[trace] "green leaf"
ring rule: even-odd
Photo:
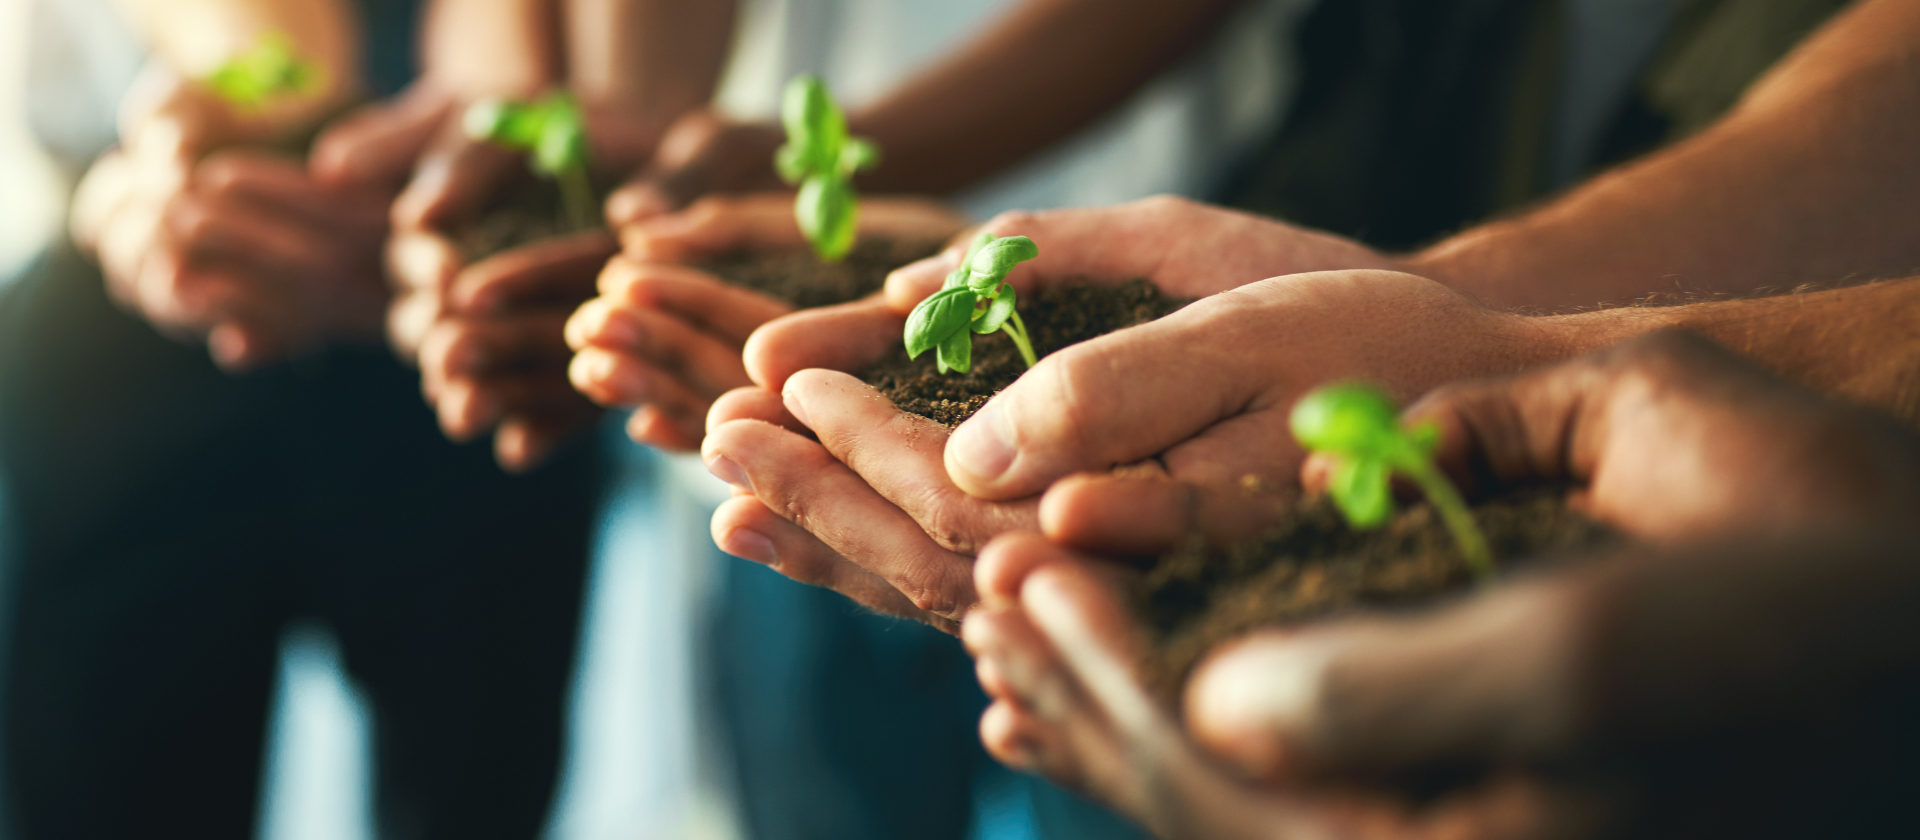
[[[995,239],[981,244],[978,250],[966,264],[969,271],[968,285],[978,293],[985,295],[993,294],[1015,266],[1038,256],[1038,248],[1029,237],[1015,236]]]
[[[573,99],[561,93],[542,102],[538,107],[541,119],[533,150],[535,169],[549,175],[557,175],[564,172],[585,169],[587,165],[587,150],[584,120]]]
[[[322,74],[317,66],[301,60],[295,51],[290,37],[284,31],[265,34],[254,47],[230,58],[207,76],[204,81],[218,96],[233,104],[248,108],[260,107],[275,97],[318,91],[323,85]]]
[[[1440,427],[1435,421],[1427,420],[1408,430],[1406,434],[1409,443],[1422,458],[1430,457],[1437,449],[1442,439]]]
[[[778,148],[775,158],[775,168],[783,182],[791,186],[798,186],[808,176],[808,162],[805,149],[790,142]]]
[[[1335,468],[1329,490],[1330,494],[1351,525],[1359,529],[1373,528],[1385,523],[1392,511],[1392,501],[1388,481],[1388,467],[1383,461],[1370,458],[1342,458]]]
[[[1295,438],[1307,449],[1353,457],[1384,458],[1404,444],[1395,405],[1383,392],[1369,385],[1358,383],[1337,383],[1319,387],[1296,403],[1290,417],[1290,425]]]
[[[844,119],[824,83],[817,76],[801,75],[791,80],[783,92],[781,113],[789,144],[796,149],[792,154],[807,176],[832,173],[840,161],[843,146],[847,139]]]
[[[879,164],[881,156],[878,147],[864,138],[849,137],[839,151],[836,169],[842,177],[849,177],[856,172],[866,170]]]
[[[831,175],[816,174],[807,179],[796,198],[796,220],[818,256],[824,261],[833,262],[842,258],[851,250],[855,237],[857,218],[857,202],[848,183]]]
[[[939,344],[937,352],[937,365],[940,373],[957,372],[963,373],[970,370],[970,360],[972,336],[967,329],[959,329]]]
[[[989,306],[984,313],[975,317],[971,324],[971,329],[978,334],[987,335],[999,330],[1015,311],[1016,297],[1011,287],[1002,286],[999,294],[991,297]]]
[[[910,358],[914,358],[946,341],[954,332],[963,332],[971,319],[977,299],[970,290],[961,287],[943,290],[925,299],[912,310],[905,325],[904,340]]]

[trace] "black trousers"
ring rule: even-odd
[[[582,445],[531,476],[509,477],[496,468],[485,445],[455,446],[442,439],[418,392],[417,377],[379,349],[342,351],[238,378],[217,371],[199,347],[172,343],[108,303],[98,272],[67,250],[42,258],[0,301],[0,462],[13,499],[3,666],[4,766],[14,827],[21,838],[250,838],[254,825],[265,725],[279,635],[292,620],[317,617],[338,633],[347,667],[366,689],[374,716],[377,820],[386,838],[532,838],[548,812],[560,754],[563,706],[574,653],[591,519],[599,481],[597,453]]]

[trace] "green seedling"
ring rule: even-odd
[[[844,115],[821,80],[809,74],[794,78],[784,90],[781,113],[788,141],[775,154],[775,168],[788,185],[799,187],[795,208],[796,220],[818,256],[826,262],[835,262],[845,257],[854,244],[857,225],[857,198],[852,185],[852,176],[879,163],[879,149],[867,139],[849,136]]]
[[[1336,464],[1328,492],[1354,528],[1373,528],[1385,523],[1393,509],[1388,478],[1395,472],[1415,482],[1441,516],[1473,574],[1482,581],[1492,579],[1495,570],[1490,550],[1462,497],[1430,458],[1440,439],[1439,428],[1431,422],[1405,429],[1392,400],[1375,387],[1356,383],[1342,383],[1320,387],[1298,401],[1291,414],[1290,425],[1295,438],[1308,450],[1334,456]]]
[[[916,358],[930,348],[935,350],[939,372],[967,372],[971,365],[971,334],[988,335],[1002,330],[1012,339],[1029,369],[1038,362],[1028,332],[1017,312],[1015,291],[1004,280],[1015,266],[1038,255],[1037,246],[1026,236],[999,238],[982,231],[958,269],[949,274],[941,290],[919,303],[910,314],[905,327],[905,342],[910,358]]]
[[[463,128],[469,137],[528,154],[530,166],[535,172],[556,181],[572,228],[583,230],[597,226],[598,213],[588,173],[589,161],[584,120],[575,99],[564,93],[555,93],[531,103],[485,100],[474,103],[464,115]]]
[[[284,32],[273,32],[263,36],[253,48],[230,58],[206,77],[205,83],[217,95],[231,104],[248,109],[257,109],[280,97],[316,94],[324,85],[323,73],[316,64],[302,60],[294,50],[291,39]]]

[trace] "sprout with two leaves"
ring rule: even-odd
[[[868,140],[850,136],[843,113],[819,78],[807,74],[791,80],[784,91],[781,112],[788,140],[775,154],[776,171],[787,184],[800,187],[795,204],[796,221],[819,257],[825,262],[838,262],[852,250],[857,226],[857,197],[852,186],[852,176],[879,163],[879,149]]]
[[[1349,522],[1356,528],[1373,528],[1385,523],[1393,509],[1389,478],[1395,472],[1415,482],[1442,518],[1469,568],[1480,581],[1490,580],[1495,574],[1491,552],[1462,497],[1430,458],[1439,442],[1439,427],[1429,422],[1410,429],[1401,426],[1394,402],[1377,388],[1357,383],[1339,383],[1318,388],[1301,399],[1291,412],[1290,425],[1295,438],[1310,451],[1332,455],[1336,463],[1328,491]]]
[[[324,73],[316,64],[301,59],[285,32],[272,32],[263,36],[254,47],[228,59],[205,78],[206,86],[224,100],[240,108],[257,109],[280,97],[316,94],[324,87]]]
[[[565,93],[553,93],[537,101],[521,102],[486,100],[475,102],[464,114],[463,127],[469,138],[493,143],[509,150],[525,152],[534,171],[557,182],[568,219],[573,228],[580,230],[596,227],[599,215],[588,174],[589,161],[584,119],[575,100]]]
[[[967,372],[971,366],[971,335],[1004,331],[1015,344],[1029,369],[1038,362],[1028,332],[1017,311],[1015,291],[1004,280],[1017,264],[1037,257],[1038,247],[1026,236],[999,238],[982,231],[958,269],[949,274],[941,290],[918,304],[907,319],[904,339],[910,358],[916,358],[929,349],[935,349],[939,372]]]

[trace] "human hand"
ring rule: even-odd
[[[577,353],[569,370],[575,387],[603,406],[635,408],[627,428],[634,441],[671,450],[697,450],[703,437],[706,414],[716,396],[751,383],[740,355],[753,330],[792,309],[787,304],[683,265],[746,250],[791,250],[807,247],[793,214],[791,193],[765,193],[746,196],[711,196],[677,212],[626,225],[621,233],[626,250],[600,274],[600,296],[581,307],[567,324],[567,342]],[[860,235],[916,241],[945,240],[965,226],[965,218],[931,199],[869,198],[861,202]]]
[[[871,574],[894,585],[920,613],[956,619],[974,602],[968,567],[977,548],[998,533],[1037,524],[1039,481],[1025,493],[975,499],[953,480],[947,429],[900,412],[844,371],[859,370],[893,349],[917,289],[934,288],[958,254],[898,271],[889,281],[888,299],[794,314],[758,331],[747,346],[748,370],[763,390],[730,395],[714,405],[703,455],[717,475],[755,493],[729,502],[714,517],[713,532],[729,552],[770,563],[807,583],[855,580],[871,596]],[[1028,398],[1074,418],[1049,429],[1074,447],[1109,445],[1075,468],[1104,470],[1165,454],[1164,468],[1187,480],[1237,479],[1248,474],[1290,484],[1300,457],[1283,436],[1291,394],[1343,372],[1399,370],[1399,383],[1426,384],[1454,369],[1497,369],[1525,349],[1532,335],[1521,318],[1492,314],[1427,281],[1377,271],[1278,278],[1204,300],[1157,322],[1087,342],[1050,356],[987,406],[1043,382]],[[1047,226],[1040,255],[1008,278],[1024,293],[1046,284],[1148,277],[1174,295],[1199,295],[1257,280],[1262,266],[1302,249],[1295,242],[1239,263],[1219,258],[1218,242],[1195,250],[1177,243],[1163,260],[1127,243],[1152,239],[1169,218],[1188,218],[1197,236],[1208,225],[1257,230],[1265,221],[1163,198],[1121,208],[1002,218],[987,229],[1006,236]],[[1484,342],[1446,357],[1403,352],[1409,364],[1391,348],[1415,348],[1455,329],[1482,335]],[[1345,319],[1360,311],[1381,313],[1383,341],[1357,342],[1346,336]],[[1141,414],[1185,410],[1187,427],[1142,431],[1133,424]],[[1283,333],[1274,351],[1248,359],[1260,336]],[[1191,446],[1175,447],[1218,421],[1232,421]],[[808,429],[818,443],[794,432]]]
[[[773,167],[773,156],[784,140],[783,131],[776,125],[734,120],[709,109],[699,109],[680,116],[663,132],[652,159],[635,176],[608,197],[607,214],[610,224],[622,229],[680,209],[704,196],[716,193],[753,193],[783,189]]]
[[[277,120],[285,112],[239,113],[194,82],[150,68],[123,109],[123,144],[91,167],[76,196],[72,221],[76,243],[100,261],[113,298],[167,334],[186,340],[206,340],[214,360],[229,371],[248,369],[309,350],[329,341],[374,338],[387,295],[379,261],[390,191],[366,183],[331,181],[311,173],[305,162],[264,148],[300,128]]]

